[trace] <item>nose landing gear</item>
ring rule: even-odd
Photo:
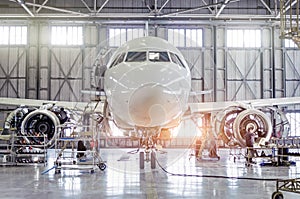
[[[155,128],[148,130],[142,129],[138,129],[137,132],[140,133],[140,146],[141,146],[145,149],[141,151],[139,155],[139,163],[140,169],[144,169],[145,167],[145,162],[150,162],[151,169],[155,169],[156,167],[156,150],[157,152],[156,146],[158,138],[158,135],[160,131],[160,129]]]
[[[155,169],[156,167],[156,154],[155,150],[149,149],[144,149],[146,150],[142,152],[141,151],[139,155],[140,161],[140,169],[144,169],[145,167],[145,162],[150,162],[151,166],[151,169]]]

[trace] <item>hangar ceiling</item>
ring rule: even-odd
[[[184,1],[180,0],[8,0],[0,2],[0,18],[7,18],[61,18],[65,17],[74,18],[86,18],[91,19],[95,18],[116,19],[174,19],[178,18],[185,19],[185,18],[192,19],[230,20],[241,19],[247,20],[252,19],[275,20],[279,20],[280,16],[280,4],[279,0],[221,0],[188,0]]]

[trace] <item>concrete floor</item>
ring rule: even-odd
[[[270,199],[272,194],[276,189],[276,181],[252,180],[225,178],[201,177],[203,175],[215,176],[244,177],[264,179],[273,178],[295,178],[300,176],[300,167],[298,161],[296,166],[284,167],[279,167],[261,166],[258,164],[246,168],[244,158],[238,159],[234,162],[229,150],[227,149],[220,149],[219,153],[222,158],[218,161],[204,160],[195,162],[195,158],[190,156],[193,150],[187,149],[166,149],[166,153],[157,153],[158,162],[169,172],[175,174],[186,174],[194,176],[180,176],[168,174],[157,165],[157,168],[151,170],[150,164],[146,163],[144,171],[139,169],[139,154],[127,154],[133,149],[101,149],[101,156],[107,163],[107,167],[105,171],[100,171],[97,167],[94,173],[90,173],[89,170],[84,171],[70,170],[62,170],[61,174],[56,174],[54,169],[43,174],[47,169],[52,168],[55,154],[53,150],[48,150],[48,163],[46,167],[41,165],[21,166],[4,166],[0,167],[0,198],[6,199],[15,198],[28,198],[32,199],[39,198],[54,198],[58,199],[67,198],[82,198],[86,199],[91,198],[160,198],[203,198],[207,199],[212,198],[233,199]],[[300,194],[283,192],[285,199],[300,198]]]

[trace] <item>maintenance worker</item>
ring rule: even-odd
[[[197,159],[200,155],[199,152],[200,154],[200,150],[202,143],[201,138],[200,137],[196,139],[195,148],[195,155]]]
[[[247,128],[247,131],[245,135],[245,139],[247,148],[247,155],[246,159],[248,163],[253,163],[252,158],[253,158],[255,153],[256,153],[254,149],[253,149],[255,141],[254,127],[252,126],[251,126]]]
[[[218,156],[217,151],[217,146],[216,137],[215,139],[212,135],[210,141],[209,153],[209,157],[212,158],[218,158],[216,159],[220,160],[220,156]]]
[[[79,140],[78,142],[77,151],[80,151],[78,152],[76,157],[79,158],[80,158],[84,157],[85,153],[84,153],[87,149],[82,140]]]

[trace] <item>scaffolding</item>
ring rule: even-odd
[[[89,127],[70,124],[66,123],[66,124],[58,126],[57,134],[55,138],[55,149],[56,159],[54,164],[55,166],[55,173],[57,174],[61,173],[61,170],[84,170],[89,171],[93,174],[97,166],[101,171],[106,170],[106,163],[102,159],[99,152],[99,137],[94,128],[92,131],[88,131]],[[79,146],[81,142],[82,147]]]
[[[299,0],[280,0],[280,32],[281,30],[280,37],[282,39],[292,39],[299,49],[300,46],[300,40],[299,21]]]
[[[10,133],[3,135],[0,131],[0,165],[8,165],[12,166],[36,164],[43,164],[45,167],[47,164],[47,146],[45,142],[46,138],[46,135],[34,134],[36,135],[22,135],[15,127],[10,129],[5,129]]]
[[[284,197],[282,192],[280,191],[290,192],[300,194],[300,179],[298,178],[294,178],[296,179],[290,179],[282,180],[278,179],[276,182],[276,190],[272,195],[272,199],[279,199],[279,198],[283,199]]]
[[[263,146],[248,147],[246,148],[247,152],[245,154],[246,161],[246,165],[249,166],[251,165],[251,159],[256,159],[254,160],[260,159],[260,166],[287,166],[296,165],[295,161],[288,160],[291,156],[292,157],[299,159],[300,155],[300,137],[287,137],[285,138],[274,138],[270,139],[269,143],[267,146],[261,147]]]

